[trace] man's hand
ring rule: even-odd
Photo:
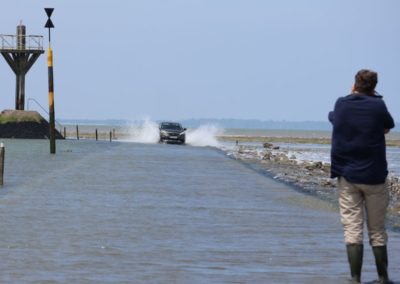
[[[384,129],[384,134],[386,134],[390,132],[390,129]]]

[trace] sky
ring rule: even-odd
[[[388,108],[395,120],[400,121],[399,71],[400,59],[400,1],[395,0],[184,0],[36,0],[15,0],[2,2],[2,15],[0,19],[0,34],[15,34],[17,26],[22,19],[29,35],[44,35],[44,49],[48,46],[47,31],[44,27],[47,17],[43,8],[50,7],[55,8],[52,19],[55,26],[51,35],[54,58],[55,113],[57,119],[121,119],[134,120],[146,118],[157,120],[179,120],[196,118],[280,120],[295,121],[325,121],[337,98],[349,94],[357,71],[366,68],[377,71],[379,75],[378,92],[383,95]],[[47,55],[43,54],[26,75],[26,100],[34,99],[48,109]],[[15,76],[4,59],[0,56],[0,110],[15,108]],[[29,109],[43,111],[30,100]]]

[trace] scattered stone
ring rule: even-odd
[[[330,179],[324,179],[326,180],[321,180],[319,184],[323,187],[334,187],[337,185]]]
[[[276,151],[271,143],[263,143],[264,151],[260,152],[254,147],[242,145],[239,147],[238,151],[233,154],[236,159],[240,159],[247,160],[251,159],[260,161],[265,168],[267,172],[271,173],[276,179],[291,183],[298,186],[308,192],[313,192],[337,203],[337,193],[336,191],[337,181],[330,178],[330,163],[301,161],[297,162],[294,155],[289,156],[289,153],[285,151]],[[393,215],[400,217],[400,178],[389,174],[388,180],[390,199],[390,203],[388,211]]]
[[[272,149],[273,148],[273,144],[272,143],[266,142],[267,143],[263,143],[263,147],[268,149]]]
[[[264,156],[263,155],[263,160],[271,160],[272,154],[271,152],[266,152]]]

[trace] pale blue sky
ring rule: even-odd
[[[379,73],[378,91],[382,94],[395,120],[400,120],[400,98],[397,85],[400,81],[400,1],[396,0],[202,0],[85,0],[41,1],[14,0],[2,2],[2,15],[0,19],[0,34],[14,34],[20,19],[27,27],[27,34],[44,34],[47,48],[47,32],[43,27],[47,19],[43,7],[54,7],[52,38],[54,53],[55,91],[56,117],[63,119],[139,119],[145,117],[156,119],[224,118],[303,121],[308,120],[324,121],[338,96],[348,95],[356,71],[362,68],[371,68]],[[34,98],[47,108],[47,66],[46,55],[42,55],[27,76],[26,98]],[[0,110],[15,107],[15,77],[4,60],[0,57]]]

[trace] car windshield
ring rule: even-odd
[[[161,125],[161,129],[177,130],[182,130],[182,128],[180,124],[176,123],[162,123]]]

